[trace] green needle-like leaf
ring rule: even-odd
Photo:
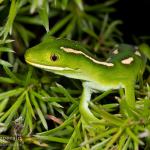
[[[1,59],[0,60],[0,65],[2,65],[8,67],[12,67],[12,65],[8,62]]]
[[[62,5],[61,5],[63,10],[65,10],[67,7],[69,0],[62,0]]]
[[[67,144],[64,150],[69,150],[74,148],[78,146],[82,141],[82,137],[80,129],[81,125],[81,124],[80,120],[77,125],[74,130],[74,131]]]
[[[43,4],[41,8],[40,9],[39,13],[41,18],[43,22],[43,24],[47,32],[49,31],[49,19],[48,21],[49,17],[49,6],[47,5],[49,5],[47,0],[43,0]]]
[[[23,40],[26,46],[28,47],[29,46],[29,42],[30,38],[35,38],[35,36],[32,32],[28,30],[20,24],[16,23],[14,24],[15,26],[15,28]]]
[[[108,150],[109,150],[110,147],[112,147],[114,143],[115,143],[122,133],[124,129],[123,128],[119,128],[117,133],[113,135],[111,139],[107,144],[105,149]]]
[[[118,20],[113,22],[108,26],[108,27],[104,34],[104,37],[102,37],[106,40],[109,36],[110,38],[111,33],[114,31],[114,27],[115,29],[117,25],[122,24],[122,21]]]
[[[69,142],[67,141],[70,140],[65,138],[61,138],[50,136],[42,136],[36,135],[34,136],[38,138],[38,139],[50,141],[52,142],[65,143],[65,144]]]
[[[7,98],[4,99],[4,100],[0,102],[0,113],[5,109],[8,103],[9,99]]]
[[[6,126],[10,125],[10,123],[12,119],[17,112],[17,111],[24,99],[24,96],[26,92],[25,90],[17,99],[16,101],[9,109],[0,119],[0,123],[1,122],[5,120],[5,122]]]
[[[134,141],[143,145],[144,143],[141,141],[140,140],[130,129],[131,128],[126,128],[126,131],[127,133],[133,140]]]
[[[74,20],[73,18],[64,30],[60,35],[61,38],[62,36],[62,38],[66,36],[68,37],[72,32],[74,28],[76,20],[76,18],[74,18]]]
[[[11,48],[5,47],[0,47],[0,52],[14,52]]]
[[[31,114],[35,119],[35,114],[31,104],[30,101],[28,93],[26,93],[26,98],[27,110],[29,114]]]
[[[47,123],[43,114],[38,104],[35,99],[34,95],[33,94],[31,90],[30,93],[31,100],[33,104],[34,105],[39,117],[40,118],[42,123],[46,130],[48,129]]]
[[[7,75],[15,81],[16,83],[23,84],[21,80],[17,77],[16,76],[12,71],[11,73],[11,71],[7,66],[3,66],[4,69]]]
[[[72,15],[70,14],[64,18],[57,23],[56,22],[55,26],[53,26],[53,29],[52,27],[48,33],[48,35],[52,35],[62,28],[72,17]]]
[[[55,128],[48,131],[47,131],[40,133],[36,133],[41,136],[45,136],[51,134],[52,134],[62,129],[71,124],[73,120],[72,121],[73,117],[71,117],[66,120],[64,121],[66,122],[64,122],[59,126]]]
[[[30,130],[30,134],[32,132],[33,128],[32,115],[27,107],[26,112],[26,118],[25,118]]]
[[[8,19],[5,26],[3,31],[2,32],[4,35],[4,40],[5,40],[9,32],[11,34],[12,33],[12,29],[13,23],[17,13],[19,6],[19,1],[17,0],[12,0],[10,9]]]
[[[13,96],[16,96],[22,92],[23,92],[24,89],[22,88],[17,88],[6,92],[0,93],[0,100]]]

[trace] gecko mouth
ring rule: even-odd
[[[70,70],[74,70],[74,69],[67,67],[51,66],[47,65],[36,64],[26,60],[26,62],[33,66],[36,66],[34,67],[40,68],[46,70],[52,70],[57,71]]]

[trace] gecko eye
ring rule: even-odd
[[[55,61],[59,60],[58,59],[58,56],[56,54],[52,54],[50,57],[50,60]]]

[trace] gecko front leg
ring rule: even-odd
[[[84,82],[83,85],[83,90],[79,106],[79,110],[83,119],[87,124],[92,124],[90,123],[95,124],[100,126],[98,127],[102,126],[102,128],[105,128],[101,125],[98,124],[101,124],[101,121],[93,115],[93,114],[88,107],[88,104],[91,98],[91,94],[93,93],[92,89],[88,86],[88,82]]]

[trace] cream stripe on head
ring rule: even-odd
[[[113,52],[113,54],[118,54],[119,53],[118,49],[115,49]]]
[[[74,70],[74,69],[66,67],[50,66],[46,65],[37,64],[27,61],[28,63],[36,67],[48,70],[54,70],[58,71],[69,70]]]
[[[131,64],[134,59],[132,58],[134,57],[129,57],[129,58],[122,60],[121,63],[126,64]]]
[[[61,49],[68,53],[80,54],[85,56],[87,58],[91,60],[95,63],[107,66],[109,67],[114,66],[114,64],[105,62],[103,62],[96,60],[93,58],[84,53],[84,52],[70,48],[60,47],[60,49]]]
[[[135,55],[141,56],[140,52],[138,50],[137,52],[136,50]]]

